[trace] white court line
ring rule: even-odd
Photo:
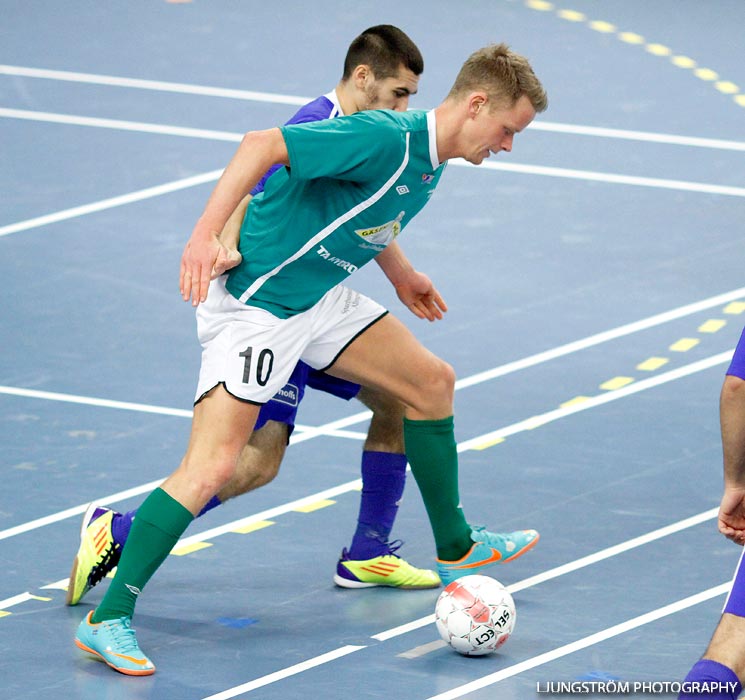
[[[111,86],[210,96],[244,100],[303,106],[315,98],[281,94],[204,86],[174,82],[127,78],[95,74],[6,65],[0,65],[0,74]],[[659,143],[666,144],[741,151],[745,150],[745,143],[737,141],[666,134],[600,127],[555,123],[557,122],[533,121],[529,128],[558,133]]]
[[[716,507],[658,529],[601,550],[507,586],[508,591],[513,594],[573,572],[671,535],[711,520],[718,516],[718,507]],[[432,614],[371,636],[375,640],[384,641],[407,633],[433,623],[435,618]]]
[[[469,387],[568,355],[690,315],[745,297],[745,286],[731,291],[689,304],[565,344],[470,376],[456,381],[456,390]],[[192,412],[188,410],[142,404],[28,389],[0,385],[0,394],[14,395],[23,397],[83,404],[149,413],[186,417],[191,418]],[[370,419],[372,412],[365,410],[322,426],[316,427],[296,425],[302,431],[301,435],[292,434],[291,443],[299,442]]]
[[[428,700],[454,700],[467,694],[494,684],[498,682],[591,646],[699,604],[726,593],[732,583],[727,582],[631,619],[524,661],[453,689],[428,698]]]
[[[644,535],[614,546],[567,564],[558,567],[508,587],[508,590],[522,590],[595,563],[668,535],[703,522],[716,516],[718,509],[715,508]],[[376,641],[383,641],[433,623],[434,618],[433,614],[372,636]],[[227,690],[215,697],[225,700],[249,691],[256,687],[261,687],[275,680],[279,680],[286,677],[277,672],[254,680],[247,684]],[[713,365],[715,357],[719,363],[726,360],[725,355],[731,355],[731,351],[701,362],[693,363],[688,367],[695,368],[691,371],[699,371]],[[644,624],[658,618],[653,616],[660,612],[658,611],[640,617],[626,623],[623,625],[633,624],[628,629]],[[573,644],[588,646],[603,640],[602,633],[598,633]],[[186,539],[183,544],[202,541],[204,533]],[[528,664],[534,659],[510,668],[516,669],[512,675],[532,667],[528,665],[523,670],[522,665]],[[687,375],[678,370],[666,374],[671,375],[670,381]],[[614,636],[627,630],[621,624],[611,629],[615,631],[609,636]],[[313,664],[309,667],[315,667],[321,664],[320,657],[316,657],[307,662]],[[567,650],[573,645],[567,645],[561,648],[560,656],[571,652]],[[668,606],[662,610],[670,609],[666,614],[678,611],[671,609],[675,606]],[[547,658],[541,664],[550,660],[545,653],[536,659]],[[217,528],[213,531],[219,535],[222,528]],[[656,386],[663,382],[658,382],[645,388]],[[487,684],[496,682],[500,679],[490,680]],[[610,396],[620,392],[611,392]],[[574,650],[584,647],[578,646]],[[493,675],[486,678],[492,679]],[[554,654],[560,650],[554,650]],[[358,647],[362,649],[366,647]]]
[[[6,539],[68,518],[83,514],[87,509],[89,502],[78,506],[72,507],[54,514],[33,520],[18,526],[9,528],[0,532],[0,540]],[[163,479],[160,479],[95,500],[101,505],[107,505],[133,497],[142,493],[151,491],[162,483]]]
[[[188,410],[165,407],[136,403],[111,400],[52,392],[20,388],[0,385],[0,394],[12,395],[21,397],[78,404],[156,414],[191,418],[192,411]]]
[[[478,448],[483,445],[498,439],[536,428],[548,423],[585,410],[596,407],[657,386],[730,361],[734,352],[734,348],[729,350],[684,366],[631,384],[625,387],[589,398],[585,401],[549,411],[463,442],[458,445],[458,452]]]
[[[739,197],[745,197],[745,187],[740,187],[676,180],[616,174],[564,168],[485,161],[478,166],[456,159],[449,162],[455,165],[484,168],[521,174],[565,178],[614,184],[674,190]]]
[[[207,697],[202,700],[227,700],[241,694],[250,692],[256,689],[310,669],[365,648],[364,646],[346,645],[330,652],[254,680],[228,690]]]
[[[716,516],[719,509],[715,508],[672,524],[620,544],[608,548],[529,578],[507,587],[512,592],[516,592],[577,570],[647,543],[701,523]],[[337,495],[345,490],[351,490],[351,486],[358,489],[360,481],[356,480],[349,483],[303,499],[243,519],[181,540],[179,544],[186,545],[203,541],[235,530],[242,526],[258,520],[265,520],[319,498]],[[333,660],[340,656],[366,647],[359,647],[353,648],[345,647],[330,653],[314,658],[285,670],[270,674],[233,689],[211,697],[227,699],[265,685]],[[666,373],[668,382],[720,363],[726,360],[731,351],[721,354]],[[380,633],[371,637],[379,641],[383,641],[432,623],[434,616],[427,616],[414,621]],[[661,376],[653,378],[657,380],[654,384],[645,383],[645,389],[661,384]],[[554,420],[569,414],[552,412]],[[610,397],[621,394],[621,390],[606,395]],[[9,600],[21,602],[22,595]],[[543,425],[547,421],[537,423],[533,422],[530,426]],[[477,438],[470,442],[483,441],[483,437]],[[500,678],[489,682],[497,682]],[[53,584],[49,587],[54,587],[58,584]],[[463,442],[459,447],[460,452]]]
[[[745,288],[741,288],[690,304],[597,334],[503,365],[456,382],[456,390],[464,388],[521,370],[631,334],[737,299],[745,295]],[[36,398],[63,401],[139,411],[138,406],[143,406],[143,410],[150,413],[160,413],[190,417],[190,411],[70,395],[0,386],[0,393]],[[363,411],[316,428],[308,428],[299,434],[293,433],[291,444],[326,434],[330,430],[337,430],[370,419],[371,411]],[[0,540],[86,512],[87,503],[0,532]],[[153,486],[147,484],[128,490],[129,497],[153,490]],[[100,499],[102,505],[124,499],[117,494]],[[485,442],[483,436],[475,440]]]
[[[26,230],[112,208],[173,192],[217,180],[222,173],[222,169],[220,169],[126,194],[98,201],[90,204],[79,206],[31,219],[0,227],[0,237]]]
[[[585,133],[592,135],[599,135],[606,136],[614,138],[635,138],[639,140],[656,140],[652,138],[647,138],[631,135],[631,131],[628,135],[614,135],[608,134],[592,133],[592,131],[595,131],[595,128],[589,127]],[[715,145],[713,143],[707,144],[702,143],[706,140],[701,140],[700,139],[701,143],[688,143],[684,145],[696,145],[703,146],[708,145],[709,147],[718,148],[716,147],[724,148],[731,147],[726,145]],[[573,127],[569,126],[568,129],[563,130],[569,133],[584,133],[581,131],[584,127]],[[661,142],[674,143],[682,143],[678,139],[682,137],[670,137],[670,140],[665,140]],[[582,171],[565,171],[566,174],[560,175],[566,177],[572,177],[573,175],[568,173],[572,173],[576,174]],[[214,91],[210,88],[209,91],[202,92],[201,94],[217,94],[217,91]],[[737,144],[734,150],[742,150],[742,144]],[[128,81],[130,87],[135,87],[134,83],[139,81]],[[220,695],[216,696],[211,696],[210,700],[217,700],[218,697],[224,697]],[[186,86],[190,92],[194,92],[193,86]],[[338,650],[330,653],[332,654],[342,655],[338,653],[342,650]],[[304,103],[306,100],[305,98],[301,98],[300,104]],[[544,130],[552,130],[552,127],[547,125],[547,128]],[[51,75],[43,76],[39,75],[36,77],[52,77]],[[555,176],[558,176],[556,172],[552,173],[545,173],[547,174],[551,174]],[[60,72],[48,71],[49,74],[54,73],[58,73]],[[147,86],[151,89],[156,89],[154,86]],[[250,97],[245,97],[245,99],[254,99],[256,98]],[[350,651],[355,650],[353,647],[349,647]],[[700,183],[686,183],[696,185]],[[553,130],[562,131],[562,129],[553,129]],[[137,87],[146,87],[141,85],[137,85]],[[624,183],[627,184],[639,184],[637,183]],[[266,100],[269,101],[280,101],[278,100]],[[723,586],[727,586],[730,584],[723,584]],[[635,618],[636,621],[642,618]],[[575,644],[581,643],[581,639],[580,642],[576,642]],[[739,193],[735,196],[741,196]],[[232,695],[230,696],[224,696],[227,697],[233,697]],[[59,75],[55,76],[55,77],[59,78]],[[504,168],[496,168],[499,169],[506,169]],[[736,144],[738,142],[731,142]],[[645,622],[639,624],[646,624]],[[565,646],[560,649],[566,648]],[[6,71],[0,71],[1,73]],[[158,89],[164,89],[159,87]],[[230,90],[225,92],[231,92]],[[655,186],[654,184],[649,186]],[[740,188],[734,188],[736,190]],[[669,612],[664,614],[670,614]],[[233,96],[238,96],[236,95],[230,95]],[[608,628],[611,629],[616,629],[614,628]],[[241,92],[240,90],[236,92]],[[226,94],[222,96],[227,96]],[[636,133],[641,133],[640,131]],[[714,141],[713,139],[709,141]],[[722,142],[724,144],[727,142]],[[713,597],[712,595],[708,597]],[[707,599],[706,597],[702,599]],[[699,600],[695,602],[700,602]],[[695,604],[694,602],[690,604]],[[597,634],[602,634],[601,632]],[[570,644],[566,646],[571,646]],[[570,653],[569,651],[565,653]],[[719,593],[717,592],[715,595]],[[657,619],[656,617],[653,619]]]
[[[459,158],[449,161],[453,166],[478,168],[503,171],[526,175],[532,175],[564,178],[621,185],[625,185],[729,196],[745,197],[745,188],[732,186],[678,180],[657,178],[544,166],[486,161],[477,166]],[[205,130],[109,119],[102,119],[52,113],[31,112],[23,110],[13,110],[0,108],[0,117],[27,119],[88,126],[198,138],[240,141],[244,134],[224,132],[212,132]],[[17,226],[21,226],[25,222],[20,222]],[[4,229],[0,227],[0,236]]]
[[[49,601],[49,598],[45,598],[32,594],[28,592],[23,593],[4,600],[0,600],[0,612],[4,612],[8,608],[28,601],[35,600]]]
[[[626,388],[595,397],[598,401],[591,404],[591,400],[585,403],[548,412],[458,444],[457,449],[458,453],[474,448],[493,439],[495,435],[511,435],[538,427],[597,405],[601,405],[650,388],[685,377],[730,360],[733,351],[731,350],[657,376]],[[188,546],[210,540],[257,522],[273,518],[319,500],[331,498],[360,488],[361,481],[357,479],[312,495],[228,523],[179,540],[180,546]],[[714,509],[676,523],[632,541],[626,548],[632,548],[714,517],[718,510]],[[373,637],[380,640],[401,634],[431,622],[432,617],[425,617]],[[580,560],[574,564],[579,568],[624,551],[624,545],[618,545]],[[531,585],[562,575],[573,569],[560,568],[541,574],[541,580],[536,579]],[[17,534],[30,530],[36,521],[0,533],[0,539],[4,539],[5,533]],[[42,524],[49,524],[55,516],[49,516]],[[634,386],[638,387],[633,391],[626,391]],[[85,506],[79,506],[76,510],[84,510]]]
[[[316,501],[358,489],[362,482],[358,479],[308,496],[232,523],[223,531],[227,532],[238,527],[242,524],[270,518]],[[90,503],[84,503],[50,515],[13,527],[0,531],[0,540],[19,535],[84,513]],[[95,500],[101,505],[110,505],[151,491],[162,483],[163,479],[159,479]],[[293,444],[322,435],[336,435],[335,425],[345,422],[349,419],[342,419],[322,426],[310,428],[306,433],[298,432],[298,425],[289,442]],[[139,404],[127,404],[123,402],[104,401],[96,400],[93,404],[116,408],[122,408],[136,411]],[[166,415],[191,416],[191,411],[183,411],[176,409],[159,410],[158,407],[146,407],[149,413],[166,413]],[[0,393],[9,393],[20,394],[16,391],[3,392],[4,387],[0,387]],[[85,403],[78,400],[83,397],[71,397],[77,399],[72,403]],[[34,395],[44,394],[48,392],[33,392]],[[342,437],[351,437],[350,433]],[[65,395],[52,395],[56,397]],[[65,400],[57,398],[53,400]],[[366,436],[358,436],[362,439]]]
[[[235,142],[241,142],[243,134],[223,131],[201,129],[115,119],[90,117],[75,115],[4,108],[0,108],[0,118],[9,118],[70,125],[121,130],[213,140]]]
[[[713,509],[670,525],[572,562],[560,566],[507,587],[512,592],[527,588],[595,563],[681,530],[703,522],[719,510]],[[474,682],[484,684],[474,688],[470,683],[463,694],[498,681],[577,650],[605,640],[608,630],[615,630],[613,636],[629,630],[683,609],[689,605],[680,606],[684,601],[678,602],[608,629],[602,632],[525,661]],[[227,690],[203,700],[212,700],[218,697],[225,700],[286,677],[279,671]],[[382,642],[434,623],[434,615],[429,615],[406,625],[402,625],[372,636],[374,640]],[[731,584],[727,583],[686,599],[692,605],[725,592]],[[313,668],[335,659],[324,655],[307,660],[308,668]],[[459,692],[466,686],[448,692]],[[354,651],[364,649],[368,646],[360,646]],[[255,683],[250,689],[246,687]]]
[[[567,355],[625,336],[629,335],[706,310],[715,306],[733,301],[745,295],[745,286],[731,291],[661,313],[562,345],[549,350],[472,375],[456,382],[456,389],[460,389],[476,384]]]
[[[738,141],[685,136],[641,131],[566,124],[537,120],[532,122],[528,128],[536,130],[577,135],[648,142],[663,144],[697,147],[738,151],[745,151],[745,142]]]
[[[127,78],[95,74],[23,67],[3,64],[0,68],[0,74],[111,86],[216,97],[302,106],[314,98],[309,98],[271,93],[196,85],[184,83]]]
[[[177,417],[192,418],[193,410],[180,409],[137,403],[112,400],[91,397],[6,386],[0,385],[0,395],[9,395],[21,397],[86,405]],[[350,416],[321,426],[308,426],[300,424],[295,425],[296,432],[290,439],[291,443],[304,441],[320,435],[357,439],[366,437],[358,432],[340,430],[350,424]],[[361,414],[356,414],[352,423],[360,422],[365,419]],[[371,417],[372,413],[368,410],[365,417]]]

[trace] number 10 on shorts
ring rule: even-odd
[[[262,387],[266,385],[270,377],[273,368],[274,356],[273,352],[269,349],[262,349],[258,354],[255,368],[253,363],[254,347],[248,346],[244,351],[239,353],[239,356],[244,358],[243,384],[248,384],[252,383],[252,373],[255,373],[255,380],[258,385]]]

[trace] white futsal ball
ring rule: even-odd
[[[513,631],[516,619],[516,609],[511,595],[501,583],[494,579],[483,575],[469,575],[451,582],[442,592],[437,601],[435,610],[436,626],[442,638],[459,653],[468,656],[486,655],[493,652],[506,642]]]

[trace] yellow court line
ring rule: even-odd
[[[690,70],[693,76],[701,80],[712,83],[714,88],[722,94],[732,96],[733,101],[740,107],[745,107],[745,94],[735,82],[722,79],[716,71],[698,65],[696,61],[688,56],[679,55],[670,47],[664,44],[653,42],[647,42],[643,36],[634,32],[620,29],[609,21],[588,18],[584,13],[571,9],[556,7],[553,3],[546,0],[524,0],[525,6],[530,9],[543,12],[550,12],[555,11],[556,16],[563,20],[578,23],[585,23],[587,27],[601,34],[615,34],[620,41],[632,45],[643,46],[647,53],[660,58],[667,58],[673,66],[686,70]]]
[[[324,499],[300,506],[294,509],[296,512],[307,513],[312,512],[331,505],[337,502],[336,501],[327,499]]]
[[[237,534],[247,534],[267,527],[275,524],[275,521],[263,520],[261,521],[253,522],[233,530]]]
[[[592,398],[584,395],[580,395],[571,399],[560,404],[560,408],[564,408],[586,402]]]
[[[189,544],[175,547],[171,552],[172,555],[178,556],[182,556],[187,555],[199,550],[207,548],[213,546],[211,542],[196,542]]]
[[[723,310],[724,313],[729,314],[742,314],[745,310],[745,302],[740,301],[736,301],[728,304]]]
[[[695,338],[681,338],[669,347],[670,350],[676,352],[685,352],[691,349],[700,343],[700,340]]]
[[[654,356],[642,362],[636,366],[636,369],[643,371],[653,371],[663,366],[670,361],[666,358]]]
[[[474,446],[474,450],[483,450],[501,443],[505,441],[505,438],[499,437]]]
[[[710,319],[698,327],[698,331],[704,333],[714,333],[720,330],[728,323],[724,320],[718,319]]]
[[[628,385],[634,382],[634,378],[626,376],[618,376],[613,378],[606,381],[600,385],[600,388],[604,390],[610,391],[618,389]]]

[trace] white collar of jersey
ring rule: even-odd
[[[335,106],[335,111],[330,114],[330,118],[338,116],[345,116],[343,111],[337,94],[336,89],[335,89],[325,95],[324,96]]]
[[[440,165],[440,163],[437,149],[436,126],[436,117],[434,108],[427,113],[427,123],[429,138],[429,150],[432,167],[435,171]]]

